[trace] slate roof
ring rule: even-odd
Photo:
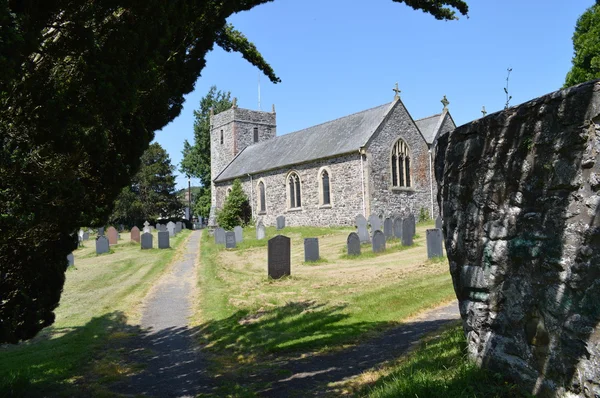
[[[238,177],[306,162],[357,151],[366,144],[369,139],[383,121],[394,103],[392,102],[305,129],[273,138],[247,147],[237,155],[223,171],[215,178],[216,182],[229,180]]]
[[[427,144],[431,145],[435,139],[441,123],[443,114],[438,114],[431,116],[414,121],[421,132]]]

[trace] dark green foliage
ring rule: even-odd
[[[195,200],[194,205],[194,214],[208,219],[210,211],[211,203],[211,191],[210,186],[206,187],[202,187],[201,191]]]
[[[248,198],[244,192],[240,181],[236,179],[233,184],[230,192],[226,199],[222,209],[217,215],[217,221],[218,225],[225,229],[231,229],[238,225],[245,226],[250,221],[251,215],[251,209]]]
[[[564,87],[568,87],[591,80],[600,78],[600,2],[596,0],[596,4],[588,9],[577,21],[573,37],[574,55],[572,61],[573,65],[571,70],[567,74]]]
[[[110,218],[112,224],[124,224],[130,227],[136,225],[140,227],[145,220],[155,220],[161,218],[168,218],[182,214],[183,205],[175,191],[175,178],[173,174],[174,168],[166,151],[157,143],[152,143],[142,156],[140,170],[133,177],[130,186],[125,187],[117,198],[113,212]]]
[[[104,224],[112,210],[115,199],[139,169],[141,157],[157,131],[174,119],[181,111],[185,94],[191,92],[205,64],[205,55],[217,44],[227,50],[239,51],[274,82],[280,81],[252,44],[225,22],[234,13],[250,9],[269,0],[170,0],[122,0],[88,1],[78,0],[4,1],[0,3],[0,212],[0,343],[15,342],[33,337],[40,329],[52,323],[63,285],[67,254],[77,247],[75,232],[81,225],[96,226]],[[455,13],[443,5],[454,7],[464,15],[468,9],[461,0],[394,0],[431,13],[438,19],[452,19]]]

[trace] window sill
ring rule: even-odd
[[[332,205],[330,204],[326,204],[328,205],[321,205],[317,208],[322,209],[331,209],[332,207]]]
[[[301,206],[296,208],[290,208],[286,210],[286,213],[295,212],[301,212],[302,210]]]
[[[399,192],[416,192],[415,188],[413,187],[390,187],[391,192],[392,191]]]
[[[256,214],[261,215],[265,215],[268,213],[265,211],[260,211]]]

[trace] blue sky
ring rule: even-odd
[[[571,40],[576,20],[594,0],[467,0],[470,8],[469,18],[462,17],[457,21],[444,22],[391,0],[276,0],[231,17],[229,21],[254,43],[282,80],[280,84],[271,84],[265,76],[260,75],[261,109],[268,110],[275,104],[277,115],[277,134],[281,135],[392,101],[394,84],[398,81],[402,100],[415,120],[437,113],[443,108],[440,101],[445,94],[450,102],[449,109],[458,126],[480,117],[482,105],[491,113],[502,109],[506,101],[504,90],[508,67],[512,68],[509,84],[510,104],[516,105],[560,88],[571,65],[573,50]],[[227,53],[215,46],[193,92],[188,95],[181,115],[156,134],[155,140],[167,150],[173,163],[178,167],[184,140],[193,141],[193,112],[211,85],[233,94],[242,108],[258,109],[258,70],[235,53]],[[188,187],[186,176],[178,175],[178,188]]]

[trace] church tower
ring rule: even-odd
[[[234,98],[230,109],[210,117],[211,159],[211,181],[215,179],[221,172],[242,150],[248,146],[268,140],[276,136],[276,115],[274,105],[271,112],[249,110],[236,107],[238,99]],[[211,208],[208,223],[209,228],[216,226],[216,191],[213,183],[211,182]]]

